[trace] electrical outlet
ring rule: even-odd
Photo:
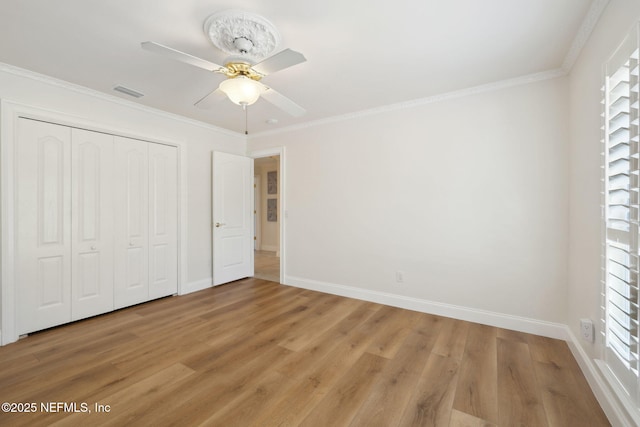
[[[580,319],[580,334],[583,340],[590,342],[594,342],[594,327],[593,322],[589,319],[583,318],[585,319]]]
[[[399,283],[403,283],[404,281],[404,273],[401,271],[396,271],[396,282]]]

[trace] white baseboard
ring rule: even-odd
[[[180,291],[179,295],[184,295],[206,289],[212,287],[213,283],[213,279],[211,277],[203,279],[197,281],[188,283],[182,287],[181,291]]]
[[[323,282],[292,276],[286,276],[284,283],[288,285],[373,302],[416,311],[478,323],[553,338],[567,340],[566,325],[517,316],[482,310],[399,295],[354,287]]]
[[[279,252],[279,248],[278,246],[268,245],[261,245],[261,249],[262,251]]]
[[[613,426],[630,427],[637,426],[636,422],[631,421],[629,414],[624,408],[624,404],[620,402],[603,377],[596,361],[590,359],[569,327],[565,325],[567,336],[567,343],[573,355],[581,369],[595,396],[610,422]]]

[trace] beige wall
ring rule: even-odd
[[[601,303],[601,195],[601,129],[601,88],[603,84],[603,66],[629,32],[632,26],[640,20],[640,1],[611,0],[573,68],[570,75],[570,127],[571,133],[570,156],[570,245],[567,323],[575,335],[579,337],[579,319],[589,317],[600,331]],[[597,332],[595,344],[580,341],[580,345],[591,358],[601,358],[604,343],[601,335]]]
[[[259,210],[260,216],[260,250],[273,251],[279,253],[280,248],[279,241],[279,231],[281,215],[280,208],[280,183],[279,156],[275,156],[267,161],[256,161],[254,174],[260,176],[260,201],[261,205]],[[267,200],[276,198],[278,206],[277,221],[275,222],[267,221]],[[267,172],[276,171],[278,179],[278,190],[277,194],[268,194],[267,189],[268,185]]]
[[[249,152],[279,146],[285,147],[286,193],[287,200],[285,282],[311,285],[325,289],[358,289],[370,295],[393,295],[472,309],[475,313],[490,312],[552,322],[563,322],[566,317],[568,226],[568,79],[557,78],[425,105],[249,138]],[[396,283],[396,271],[403,272],[404,283]]]
[[[568,280],[566,317],[565,321],[575,336],[580,338],[579,327],[581,318],[592,319],[596,329],[596,338],[594,344],[578,339],[574,342],[590,360],[603,358],[605,344],[600,319],[602,315],[601,255],[602,251],[601,183],[602,149],[600,128],[602,124],[601,88],[603,84],[603,66],[640,18],[640,2],[628,0],[611,0],[608,5],[571,71],[569,79],[570,143],[569,147],[570,195]],[[619,419],[613,425],[636,425],[624,410],[615,409],[616,404],[623,408],[614,397],[610,397],[611,409],[600,400],[608,414],[615,413]],[[592,369],[593,378],[600,378],[600,371]]]

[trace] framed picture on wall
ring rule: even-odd
[[[277,220],[277,199],[267,199],[267,221],[274,222],[278,221]]]
[[[269,171],[271,172],[267,172],[267,193],[270,194],[277,194],[277,171]]]

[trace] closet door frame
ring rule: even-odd
[[[0,234],[1,238],[0,255],[0,302],[1,306],[0,329],[0,345],[4,345],[17,341],[19,337],[17,330],[16,291],[15,279],[17,266],[16,261],[17,224],[16,215],[16,145],[18,141],[18,122],[20,118],[32,119],[70,127],[141,140],[153,143],[175,146],[177,150],[178,228],[178,260],[177,264],[178,274],[178,295],[188,293],[187,284],[187,187],[186,143],[182,141],[153,138],[143,134],[124,132],[115,127],[75,116],[43,109],[6,100],[0,98]],[[127,122],[126,127],[131,129],[131,124]]]

